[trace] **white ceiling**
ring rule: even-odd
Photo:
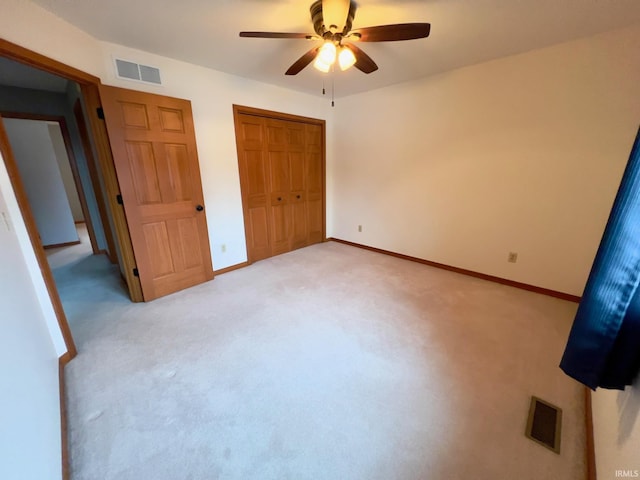
[[[367,76],[355,69],[335,73],[336,97],[343,96],[435,74],[461,67],[578,38],[640,22],[640,0],[360,0],[352,28],[404,22],[429,22],[432,26],[430,38],[403,42],[359,43],[381,68]],[[112,42],[287,88],[320,95],[323,75],[310,66],[296,76],[284,76],[286,69],[312,46],[307,40],[238,38],[238,31],[246,30],[313,33],[309,10],[312,0],[35,0],[33,1],[101,40]]]

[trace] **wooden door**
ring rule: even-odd
[[[269,211],[271,202],[269,180],[269,169],[268,158],[265,152],[266,138],[265,118],[248,115],[240,115],[236,120],[236,132],[238,147],[239,166],[243,191],[243,206],[247,244],[248,258],[249,262],[254,262],[271,256],[271,232]]]
[[[290,190],[289,169],[289,161],[287,147],[288,132],[286,123],[276,120],[266,119],[268,168],[270,192],[270,231],[271,255],[278,255],[290,251],[290,240],[289,195]]]
[[[277,114],[253,109],[243,112],[246,107],[234,107],[236,136],[247,242],[248,260],[252,262],[319,242],[324,241],[324,122],[316,120]]]
[[[308,231],[307,210],[306,206],[307,196],[306,188],[307,182],[306,174],[307,174],[306,164],[305,125],[301,123],[293,122],[286,122],[287,136],[287,149],[289,173],[289,202],[290,208],[289,212],[290,226],[290,250],[304,247],[309,244],[308,237]]]
[[[325,173],[324,164],[324,135],[320,125],[310,125],[305,125],[306,133],[306,200],[305,204],[307,215],[307,240],[308,244],[320,243],[324,240],[325,225],[324,178]]]
[[[213,278],[213,272],[190,101],[111,87],[100,86],[100,92],[119,185],[144,299],[148,301],[203,282]]]
[[[267,136],[268,168],[271,192],[271,255],[276,255],[306,246],[308,242],[306,198],[305,187],[306,183],[305,156],[305,125],[301,123],[274,119],[266,119]]]

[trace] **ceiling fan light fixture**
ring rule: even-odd
[[[313,66],[318,70],[324,73],[328,73],[330,69],[331,65],[332,64],[325,63],[320,56],[321,55],[318,55],[315,60]]]
[[[322,61],[324,63],[330,66],[334,63],[336,59],[337,51],[335,44],[330,41],[326,41],[322,46],[319,51],[318,56]]]
[[[314,67],[318,70],[324,73],[327,73],[336,60],[337,52],[336,45],[331,41],[326,41],[319,50],[314,63]]]
[[[353,66],[356,62],[356,58],[353,52],[350,48],[344,46],[340,48],[340,52],[338,56],[338,60],[339,64],[341,70],[344,71],[348,69]]]
[[[368,75],[379,69],[375,62],[355,44],[361,42],[391,42],[418,39],[428,37],[430,32],[430,24],[422,22],[391,24],[357,28],[354,32],[352,28],[359,0],[313,0],[310,11],[314,34],[282,32],[240,31],[240,37],[283,39],[308,39],[322,41],[322,45],[309,49],[286,70],[285,75],[296,75],[313,62],[316,69],[325,72],[332,71],[337,59],[341,70],[348,70],[351,66]],[[348,41],[348,45],[342,45],[343,40]]]

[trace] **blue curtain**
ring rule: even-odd
[[[598,387],[621,389],[633,383],[640,367],[640,259],[640,134],[639,130],[600,245],[578,309],[560,366],[569,375],[594,390]]]

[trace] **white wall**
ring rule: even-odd
[[[53,122],[48,124],[49,133],[54,151],[54,152],[65,190],[74,221],[83,221],[84,218],[73,175],[63,137],[59,124]]]
[[[25,191],[37,226],[41,241],[44,246],[61,244],[78,241],[78,236],[69,204],[49,131],[49,126],[47,122],[21,119],[4,119],[4,124]]]
[[[84,193],[89,215],[93,223],[98,249],[106,249],[107,245],[91,180],[79,132],[73,112],[73,103],[78,96],[77,85],[73,82],[68,82],[67,93],[61,93],[4,86],[0,86],[0,110],[38,115],[45,115],[65,118],[70,140]]]
[[[56,315],[47,290],[45,283],[24,222],[1,154],[0,155],[0,194],[4,199],[1,222],[6,217],[15,235],[17,236],[22,254],[22,258],[30,275],[32,284],[30,288],[34,289],[41,314],[44,318],[52,342],[58,357],[67,352],[63,337],[59,327]],[[3,301],[10,298],[10,291],[1,290]],[[3,263],[0,270],[10,272],[10,268],[5,269]],[[19,316],[23,314],[17,309],[14,313]],[[6,312],[12,313],[11,309],[7,307]],[[1,319],[8,318],[4,314],[4,310]],[[4,222],[5,227],[8,222]],[[7,120],[3,119],[3,123]]]
[[[329,175],[333,209],[329,231],[336,237],[479,272],[576,295],[581,295],[640,120],[640,61],[640,26],[634,27],[477,65],[433,77],[342,99],[337,103],[334,126],[335,143]],[[510,250],[519,254],[517,264],[506,263]],[[357,233],[357,225],[363,225],[363,233]]]
[[[601,480],[622,478],[619,474],[616,478],[616,470],[635,471],[635,478],[640,477],[640,378],[638,378],[633,387],[628,387],[624,392],[600,389],[594,393],[592,397],[597,477]]]
[[[55,329],[49,330],[51,317],[46,315],[41,307],[41,292],[37,291],[31,279],[35,258],[27,259],[21,247],[26,231],[19,215],[15,217],[17,206],[7,184],[9,180],[0,154],[0,251],[0,289],[3,299],[0,305],[0,323],[2,330],[0,337],[0,363],[3,367],[0,383],[0,449],[2,460],[0,464],[0,478],[8,480],[31,479],[52,480],[61,478],[60,411],[58,381],[58,355],[64,351],[64,344],[55,323]]]
[[[103,64],[100,44],[94,37],[64,21],[50,12],[28,0],[0,0],[0,34],[3,39],[80,69],[87,73],[97,76],[103,75]],[[48,31],[52,35],[45,35]]]

